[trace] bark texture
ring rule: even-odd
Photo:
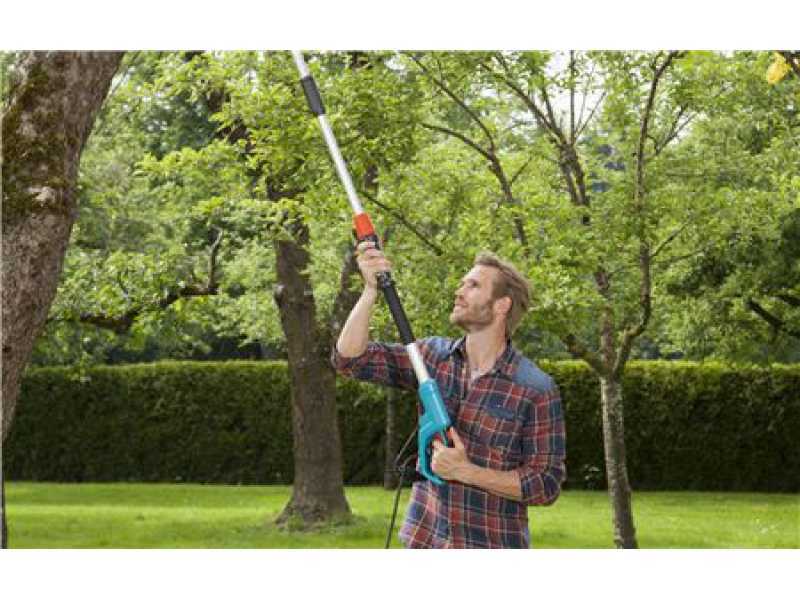
[[[43,329],[50,306],[55,296],[72,227],[77,215],[76,183],[81,152],[122,57],[122,53],[98,52],[30,52],[23,55],[15,71],[6,107],[2,115],[2,438],[6,439],[14,417],[21,378],[36,339]]]
[[[601,381],[601,393],[604,448],[607,481],[612,507],[612,515],[615,544],[617,548],[637,548],[631,500],[631,489],[629,484],[626,463],[624,432],[622,386],[620,380],[603,377]]]
[[[2,271],[3,357],[3,410],[2,433],[5,440],[13,417],[20,379],[36,337],[41,331],[56,291],[70,234],[77,212],[75,188],[81,151],[90,131],[96,114],[106,95],[122,55],[118,53],[90,53],[36,52],[27,54],[21,61],[17,80],[10,93],[8,106],[2,115],[3,257]]]
[[[291,517],[298,517],[301,524],[306,525],[349,515],[350,510],[344,494],[341,444],[337,420],[335,374],[329,363],[329,336],[320,331],[317,321],[314,294],[307,272],[309,257],[307,249],[309,234],[306,225],[299,223],[293,227],[294,239],[275,241],[275,247],[278,284],[275,295],[287,344],[288,360],[291,382],[294,465],[295,470],[292,497],[277,521],[284,522]]]

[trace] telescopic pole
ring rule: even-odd
[[[444,482],[430,470],[430,447],[434,437],[438,434],[444,443],[448,444],[446,433],[451,423],[437,384],[428,372],[390,274],[384,271],[378,274],[378,284],[385,298],[419,383],[418,392],[424,410],[419,419],[418,438],[418,452],[421,474],[433,482],[443,486]],[[371,241],[380,249],[380,242],[370,218],[364,210],[356,192],[347,167],[327,118],[319,91],[300,51],[291,51],[300,75],[300,81],[310,108],[317,118],[338,175],[346,191],[349,202],[354,214],[353,220],[358,242]]]

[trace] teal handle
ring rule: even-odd
[[[440,434],[444,444],[448,445],[446,431],[451,427],[451,422],[435,379],[429,379],[419,386],[418,393],[423,406],[423,412],[419,419],[418,438],[418,455],[420,463],[420,470],[423,476],[437,485],[445,485],[444,481],[433,473],[430,467],[432,450],[431,445],[435,435]]]

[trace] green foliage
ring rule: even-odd
[[[331,122],[367,210],[388,238],[387,249],[410,320],[419,336],[455,333],[448,324],[453,289],[479,250],[490,249],[517,263],[534,283],[534,304],[518,335],[521,349],[540,357],[565,358],[561,337],[569,331],[596,348],[601,314],[611,308],[618,330],[637,322],[641,315],[638,255],[643,240],[652,250],[653,317],[633,356],[676,356],[770,362],[798,360],[800,343],[785,332],[798,329],[798,310],[780,297],[797,297],[798,268],[790,224],[800,201],[800,178],[792,167],[798,160],[797,77],[769,87],[762,76],[772,57],[766,52],[689,52],[674,61],[660,82],[645,146],[646,211],[637,206],[635,156],[643,111],[658,52],[433,52],[412,54],[385,52],[325,52],[308,56]],[[350,243],[350,212],[316,124],[308,110],[287,52],[130,53],[84,153],[80,183],[80,214],[48,328],[34,355],[35,365],[104,360],[118,349],[155,348],[160,356],[181,357],[203,349],[217,336],[281,347],[283,336],[272,295],[275,283],[273,242],[290,236],[298,218],[310,229],[310,274],[320,323],[327,323],[340,286],[341,262]],[[543,106],[545,93],[564,132],[573,118],[587,122],[573,144],[590,189],[588,207],[574,204],[565,186],[560,153],[505,77]],[[157,300],[184,283],[207,279],[210,243],[223,233],[218,256],[219,295],[157,309]],[[76,315],[101,311],[113,317],[136,305],[145,309],[128,334],[119,337],[73,322]],[[510,200],[489,160],[444,127],[493,152],[509,183]],[[395,339],[388,311],[381,307],[373,321],[375,336]],[[751,297],[786,325],[778,331],[745,307]],[[606,298],[598,291],[596,273],[601,265],[610,276],[611,290]],[[719,271],[726,275],[715,284],[707,275]],[[527,245],[520,243],[518,227],[525,228]],[[357,275],[346,284],[356,290],[361,284]]]
[[[457,226],[446,235],[459,259],[449,261],[450,273],[434,279],[450,282],[476,248],[490,248],[515,261],[532,279],[535,292],[534,314],[523,327],[539,333],[539,342],[525,349],[540,356],[564,351],[551,341],[571,331],[596,348],[600,315],[611,309],[618,330],[640,320],[641,273],[638,267],[641,244],[646,242],[652,254],[653,308],[649,338],[643,338],[634,352],[766,361],[794,361],[800,347],[783,333],[771,336],[768,326],[750,313],[749,327],[736,334],[742,319],[719,307],[736,303],[731,287],[703,291],[694,303],[685,301],[674,283],[692,268],[692,261],[726,253],[723,245],[734,235],[741,239],[761,238],[764,260],[739,254],[735,261],[743,276],[731,282],[737,293],[793,293],[799,277],[792,265],[787,283],[779,285],[777,276],[794,263],[796,255],[784,253],[774,244],[798,199],[797,175],[787,166],[798,161],[796,88],[769,89],[762,80],[765,53],[688,52],[673,62],[660,81],[645,142],[644,205],[636,197],[636,160],[642,116],[655,68],[664,53],[598,52],[570,54],[522,53],[431,53],[425,59],[432,72],[483,122],[485,130],[434,83],[429,83],[432,110],[445,124],[486,147],[491,133],[504,168],[512,174],[523,159],[532,162],[514,183],[515,207],[499,199],[500,187],[480,154],[453,135],[437,141],[435,163],[424,150],[418,155],[432,164],[419,170],[414,190],[436,190],[446,168],[453,189],[466,189],[469,199],[454,212],[451,204],[424,207]],[[559,165],[563,158],[553,143],[547,141],[520,98],[509,94],[506,79],[526,92],[543,110],[548,101],[563,131],[569,134],[571,120],[597,105],[597,114],[577,138],[575,148],[591,189],[589,206],[579,206],[569,197]],[[767,306],[790,326],[797,321],[783,301],[766,299]],[[512,218],[519,215],[530,234],[527,249],[514,238]],[[595,279],[599,267],[611,276],[609,296],[600,295]],[[443,160],[451,151],[459,160]],[[412,293],[424,294],[421,282]],[[513,140],[500,133],[514,130]],[[686,319],[693,319],[696,326],[686,327]],[[763,265],[755,278],[753,266]]]
[[[64,481],[185,481],[231,483],[284,483],[292,481],[291,431],[288,372],[283,362],[174,363],[168,362],[121,367],[94,367],[77,376],[73,369],[51,368],[31,370],[24,380],[19,411],[5,449],[4,464],[9,479]],[[634,489],[749,490],[799,492],[800,456],[795,438],[800,426],[800,369],[796,367],[729,367],[718,364],[650,361],[631,363],[624,380],[626,440],[629,476]],[[566,414],[568,487],[597,488],[605,485],[599,386],[586,365],[575,361],[541,363],[559,384]],[[340,378],[336,387],[345,466],[345,480],[351,483],[375,483],[384,479],[384,389]],[[402,393],[398,403],[398,447],[414,427],[417,399]]]
[[[314,118],[309,114],[288,52],[228,52],[224,53],[137,53],[130,61],[107,102],[100,122],[84,155],[81,176],[81,216],[66,260],[65,273],[46,335],[34,353],[34,364],[55,364],[106,359],[118,346],[128,350],[156,346],[163,355],[181,357],[202,348],[210,335],[280,346],[283,337],[272,296],[275,283],[273,242],[293,236],[292,226],[299,218],[311,229],[311,274],[320,321],[327,322],[336,295],[344,248],[349,244],[349,213]],[[356,181],[375,192],[376,172],[387,177],[416,151],[416,93],[389,64],[390,53],[332,53],[311,57],[309,64],[318,75],[330,116]],[[188,284],[207,281],[210,245],[221,233],[223,237],[217,256],[218,295],[182,300],[162,310],[158,300]],[[121,316],[135,308],[141,311],[129,333],[112,340],[106,332],[75,324],[82,315]],[[81,329],[80,345],[76,345],[75,329]]]
[[[47,368],[30,373],[23,386],[24,405],[29,405],[33,419],[15,419],[14,435],[4,464],[25,479],[88,481],[134,480],[138,481],[271,482],[291,480],[292,470],[287,372],[284,365],[265,363],[181,363],[177,362],[116,367],[95,367],[76,378],[71,370]],[[20,448],[14,459],[11,446]]]
[[[715,95],[704,119],[698,121],[687,138],[675,152],[685,184],[671,187],[675,193],[688,193],[717,213],[697,212],[702,227],[680,233],[672,255],[659,257],[666,271],[661,290],[664,295],[662,335],[670,340],[664,347],[678,348],[692,358],[721,357],[742,361],[796,361],[800,355],[800,313],[794,300],[800,295],[800,270],[797,222],[800,197],[800,178],[791,166],[798,162],[800,122],[797,100],[800,82],[790,80],[773,87],[764,84],[763,75],[769,56],[765,53],[738,53],[723,63],[726,85]],[[777,319],[770,324],[748,307],[752,300]]]
[[[180,145],[185,162],[193,159],[192,146],[204,146],[208,141],[208,115],[191,109],[185,97],[166,98],[153,87],[163,56],[159,53],[128,53],[83,153],[79,176],[79,215],[65,259],[64,274],[49,316],[47,329],[35,348],[32,364],[85,364],[106,360],[117,351],[135,352],[147,347],[175,357],[207,347],[204,338],[217,320],[214,302],[180,300],[162,313],[158,305],[168,294],[192,283],[205,282],[208,277],[209,247],[215,221],[188,201],[182,186],[169,182],[162,185],[158,172],[151,171],[152,155]],[[218,168],[219,158],[198,165],[195,179],[187,179],[185,186],[217,183],[217,190],[237,182],[234,174]],[[83,315],[119,318],[135,309],[142,313],[127,333],[118,335],[78,321]]]

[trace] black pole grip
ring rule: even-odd
[[[312,76],[310,75],[302,78],[301,82],[307,101],[312,112],[317,116],[325,114],[325,111],[319,91]]]
[[[390,273],[386,272],[381,272],[377,274],[378,286],[382,291],[394,321],[398,329],[403,344],[407,345],[415,341],[411,328]],[[373,243],[376,249],[381,249],[381,242],[377,235],[374,231],[366,235],[356,236],[358,244],[365,241]]]
[[[380,272],[377,276],[379,286],[383,293],[390,311],[400,334],[404,346],[415,342],[411,327],[403,308],[394,283],[389,273],[385,272]]]

